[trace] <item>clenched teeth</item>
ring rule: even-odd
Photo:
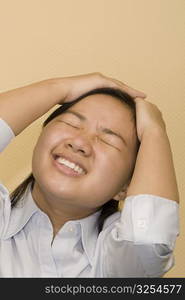
[[[85,171],[80,167],[74,163],[71,162],[61,157],[57,157],[56,159],[58,163],[62,164],[72,169],[79,174],[85,174]]]

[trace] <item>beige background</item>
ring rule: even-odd
[[[171,271],[167,273],[164,277],[185,277],[185,216],[184,212],[185,208],[184,202],[185,196],[185,137],[184,133],[185,125],[185,14],[185,0],[13,0],[0,0],[0,90],[5,91],[47,78],[62,76],[68,76],[98,71],[123,81],[129,85],[146,92],[148,96],[148,100],[156,104],[162,111],[165,119],[173,153],[181,201],[180,210],[180,236],[177,241],[175,252],[175,265]],[[0,178],[10,191],[31,171],[31,157],[33,148],[40,131],[40,125],[44,116],[33,124],[17,137],[1,155],[0,160]]]

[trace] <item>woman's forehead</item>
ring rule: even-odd
[[[121,118],[127,115],[128,117],[133,116],[133,113],[130,107],[125,103],[121,101],[121,100],[110,95],[98,94],[94,94],[96,95],[91,95],[84,98],[77,103],[72,106],[69,110],[78,111],[87,115],[94,115],[96,118],[106,116],[110,116],[112,120],[113,119],[120,117]]]
[[[134,114],[133,110],[126,104],[120,100],[112,96],[106,95],[92,95],[82,99],[78,102],[71,106],[53,119],[48,124],[51,129],[55,130],[55,127],[51,126],[55,124],[55,120],[64,120],[72,122],[77,126],[81,126],[90,130],[95,130],[98,132],[106,132],[107,134],[116,133],[116,135],[122,136],[127,142],[132,149],[137,140],[137,136],[135,123]],[[48,127],[46,125],[46,130]]]
[[[101,128],[111,131],[116,132],[119,134],[124,135],[126,138],[131,139],[135,136],[135,124],[133,116],[133,113],[127,104],[121,102],[120,100],[108,95],[91,95],[81,100],[77,103],[69,108],[60,116],[62,119],[62,115],[66,115],[71,120],[79,121],[83,124],[87,124],[92,127]]]

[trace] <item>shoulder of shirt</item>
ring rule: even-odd
[[[0,221],[1,221],[2,225],[1,227],[2,231],[0,235],[1,239],[7,239],[13,236],[21,230],[29,220],[34,213],[39,210],[32,198],[30,191],[30,184],[27,188],[24,194],[16,205],[12,208],[11,207],[11,202],[9,193],[7,189],[1,184],[0,185],[0,196],[1,200],[0,207],[0,216],[2,215],[3,216]]]

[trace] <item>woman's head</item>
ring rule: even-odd
[[[129,96],[121,91],[107,88],[90,91],[72,102],[64,104],[48,117],[44,124],[43,129],[34,150],[32,164],[33,174],[38,188],[51,198],[73,206],[80,207],[93,212],[112,198],[117,199],[120,192],[126,188],[130,180],[134,167],[138,146],[138,142],[135,123],[135,104],[133,99]]]

